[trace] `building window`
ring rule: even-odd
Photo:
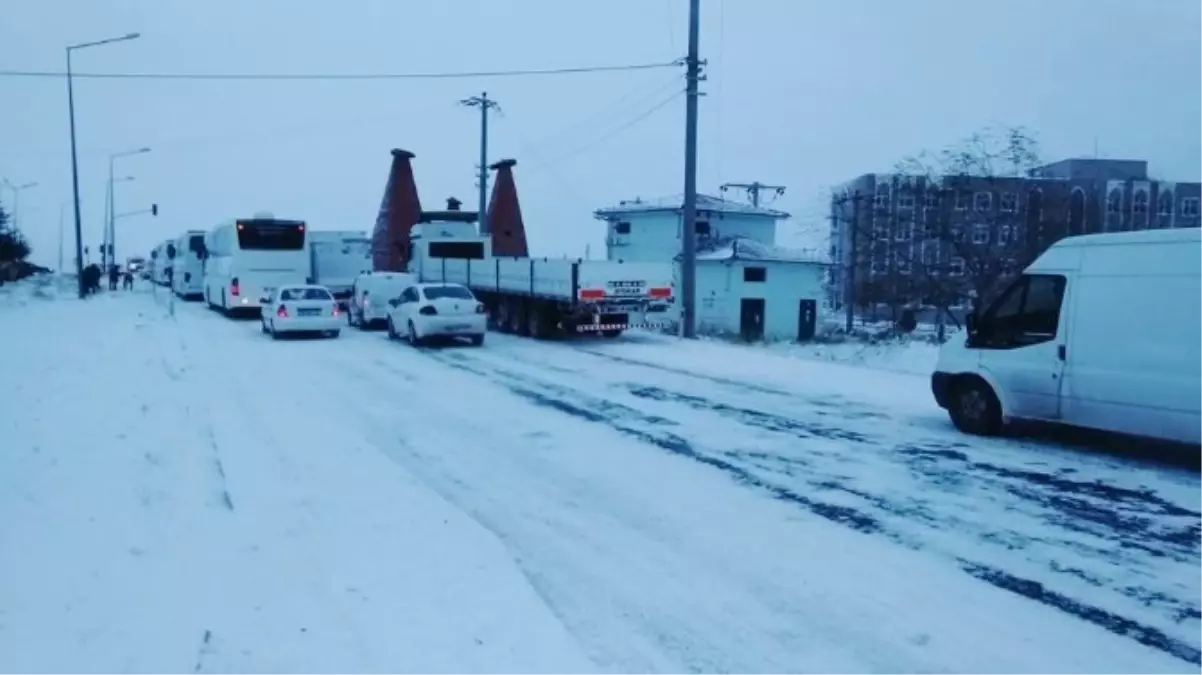
[[[1160,193],[1158,200],[1158,215],[1163,216],[1172,216],[1174,203],[1173,194],[1172,190],[1167,190]]]
[[[1008,225],[1001,225],[999,229],[997,241],[1001,244],[1007,244],[1011,239],[1012,228]]]
[[[1187,217],[1198,217],[1200,212],[1200,203],[1199,198],[1185,198],[1181,200],[1180,215]]]
[[[913,194],[910,190],[906,189],[900,192],[898,198],[898,209],[913,209],[915,204],[915,199]]]
[[[890,231],[888,225],[878,223],[874,228],[874,235],[876,240],[888,240],[890,237]]]
[[[963,226],[959,225],[954,225],[951,229],[952,240],[958,243],[962,243],[966,241],[966,235]]]
[[[888,267],[886,261],[877,259],[872,262],[871,270],[873,275],[886,275]]]
[[[955,209],[962,211],[968,210],[970,204],[971,196],[969,192],[961,191],[957,193],[956,198]]]
[[[1017,211],[1017,207],[1018,195],[1013,192],[1003,192],[1000,197],[1000,210],[1003,212],[1007,212],[1012,213]]]
[[[972,239],[972,244],[987,244],[990,240],[990,228],[988,224],[977,224],[973,226]]]
[[[695,234],[702,236],[709,236],[711,233],[711,227],[709,221],[696,221],[695,226]]]
[[[978,212],[989,212],[992,207],[992,193],[985,191],[980,191],[975,193],[974,198],[974,209]]]
[[[1141,190],[1136,192],[1133,199],[1132,208],[1133,214],[1143,216],[1147,214],[1149,197],[1146,191]]]
[[[938,228],[933,219],[929,219],[923,223],[922,231],[923,237],[928,239],[937,237],[938,232]]]
[[[913,224],[909,222],[899,222],[894,234],[894,240],[898,242],[906,242],[912,239]]]
[[[911,272],[911,266],[909,257],[899,250],[894,255],[895,268],[900,275],[909,275]]]
[[[630,234],[631,230],[631,224],[628,222],[622,221],[624,222],[617,222],[614,226],[614,234],[622,235],[626,235]]]
[[[950,262],[949,269],[950,276],[963,276],[965,271],[965,262],[963,258],[959,257],[953,257]]]
[[[1114,188],[1109,193],[1107,199],[1107,215],[1117,215],[1121,213],[1122,209],[1122,191],[1118,188]]]
[[[1004,276],[1010,276],[1015,273],[1016,265],[1015,260],[1008,258],[1000,260],[1000,273]]]
[[[745,267],[743,270],[743,281],[750,283],[761,283],[766,282],[766,268],[762,267]]]
[[[877,209],[888,209],[890,202],[890,191],[888,185],[879,185],[876,189],[874,204]]]
[[[926,189],[924,196],[924,207],[927,209],[937,209],[939,206],[939,195],[938,190],[934,188]]]
[[[932,267],[936,264],[938,249],[936,244],[930,244],[923,247],[922,254],[922,264],[927,267]]]

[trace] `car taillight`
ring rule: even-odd
[[[480,303],[479,302],[476,306],[476,313],[478,314],[482,314],[486,313],[486,309],[484,304]]]
[[[419,310],[419,314],[429,316],[437,315],[438,313],[435,307],[431,305],[428,305],[423,307]]]
[[[362,296],[361,301],[361,306],[367,306],[368,304],[369,296],[369,292],[365,291]]]
[[[236,297],[240,296],[240,288],[239,281],[236,277],[230,281],[230,292],[231,296]]]
[[[277,317],[286,318],[288,317],[288,312],[286,307],[282,304],[277,307],[276,313]]]
[[[340,315],[340,311],[339,307],[336,303],[332,309],[332,316],[336,317]]]

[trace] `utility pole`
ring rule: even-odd
[[[743,190],[748,196],[749,200],[753,207],[759,208],[761,204],[761,193],[764,191],[773,191],[777,197],[784,195],[785,190],[785,186],[769,185],[756,181],[751,183],[727,183],[720,186],[720,190],[723,192],[733,189]]]
[[[461,105],[468,107],[479,107],[481,116],[480,157],[478,169],[479,209],[478,217],[480,235],[490,234],[490,226],[486,212],[487,206],[487,194],[488,168],[487,154],[488,146],[488,113],[490,109],[500,111],[499,107],[495,100],[489,99],[486,91],[480,95],[459,101]]]
[[[702,63],[699,57],[700,0],[690,0],[689,7],[688,40],[688,54],[686,58],[686,98],[684,192],[682,222],[681,287],[682,321],[682,338],[696,339],[696,300],[695,285],[696,263],[696,201],[697,197],[696,182],[699,83],[702,78],[701,71]]]
[[[66,203],[60,203],[59,220],[58,262],[57,271],[59,275],[62,275],[64,270],[64,222],[65,214],[64,214]]]
[[[850,225],[847,229],[849,241],[848,261],[846,268],[844,295],[846,330],[850,335],[854,328],[856,291],[856,274],[858,262],[858,247],[860,220],[859,211],[861,196],[857,189],[852,196],[852,213]],[[845,211],[843,207],[848,199],[846,195],[840,199],[840,215]],[[841,223],[840,232],[844,229]]]

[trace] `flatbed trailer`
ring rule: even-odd
[[[502,332],[541,338],[579,334],[597,334],[614,338],[631,328],[660,329],[673,325],[675,318],[675,290],[672,263],[641,263],[543,258],[495,258],[490,255],[488,238],[475,236],[443,237],[431,240],[415,229],[412,249],[415,254],[409,268],[421,281],[457,283],[469,287],[488,310],[493,327]]]

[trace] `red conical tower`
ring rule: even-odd
[[[528,257],[528,245],[512,170],[516,163],[515,159],[504,159],[491,165],[490,169],[496,171],[493,189],[488,208],[488,223],[492,238],[492,247],[493,255],[499,257]]]
[[[421,207],[411,161],[416,156],[407,150],[395,149],[391,151],[393,157],[384,195],[373,232],[371,248],[373,271],[405,272],[409,259],[410,234],[412,227],[421,220]]]

